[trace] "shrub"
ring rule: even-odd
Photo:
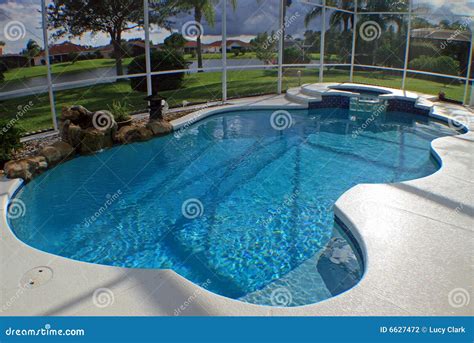
[[[123,122],[127,121],[132,118],[131,117],[129,113],[130,113],[130,107],[126,102],[114,101],[113,102],[111,106],[109,105],[108,107],[110,111],[113,115],[116,122]]]
[[[14,122],[8,120],[2,119],[0,122],[0,167],[4,168],[3,167],[4,163],[11,159],[13,150],[21,147],[20,139],[24,131],[14,126]]]
[[[308,57],[306,55],[303,59],[303,52],[297,48],[294,47],[284,48],[284,54],[283,58],[284,64],[296,64],[309,63],[310,61]]]
[[[160,50],[151,53],[151,68],[152,72],[171,70],[186,69],[187,65],[182,54],[180,52],[168,50]],[[156,75],[152,76],[152,88],[154,92],[177,89],[181,87],[184,77],[184,73],[174,73],[172,74]],[[145,54],[134,58],[128,66],[128,75],[135,74],[146,73],[146,65]],[[137,77],[131,79],[131,83],[132,89],[143,92],[147,92],[147,86],[146,77]]]
[[[416,41],[415,41],[410,44],[410,55],[413,56],[437,56],[439,52],[439,47],[436,47],[432,42]]]
[[[430,57],[432,56],[421,56],[416,58],[409,62],[409,68],[413,70],[418,70],[450,75],[458,75],[459,71],[459,62],[448,56]],[[423,77],[424,79],[431,80],[438,82],[446,83],[449,79],[441,77],[428,75],[424,75],[419,77]]]

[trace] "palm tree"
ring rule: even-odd
[[[31,61],[41,50],[40,46],[38,44],[35,40],[31,39],[27,42],[26,49],[23,50],[23,55],[25,55],[28,59],[28,64],[31,68]]]
[[[352,26],[353,21],[352,14],[345,12],[338,11],[334,11],[331,15],[330,20],[330,26],[336,26],[342,23],[343,27],[343,32],[348,32]],[[314,7],[311,11],[306,14],[304,21],[306,27],[317,17],[322,15],[322,7]],[[341,0],[341,4],[340,8],[346,10],[350,11],[354,11],[354,5],[352,0]]]
[[[179,4],[184,11],[194,10],[194,19],[197,23],[201,24],[202,19],[204,15],[204,17],[209,25],[213,27],[215,23],[215,11],[214,6],[220,1],[216,0],[182,0]],[[197,48],[198,68],[203,68],[202,53],[202,43],[201,38],[202,32],[199,32],[196,40]],[[235,11],[236,5],[236,0],[230,0]]]
[[[383,1],[375,0],[367,0],[359,14],[363,14],[364,11],[371,12],[402,12],[407,10],[407,5],[404,1],[396,0],[387,0]],[[331,15],[330,22],[331,26],[343,25],[343,32],[348,32],[353,25],[353,14],[339,11],[334,11]],[[403,16],[393,14],[384,14],[380,16],[380,24],[386,24],[390,22],[395,22],[400,29],[403,23]],[[314,7],[305,17],[305,24],[307,27],[312,20],[321,15],[322,11],[322,7]],[[354,0],[340,0],[340,4],[339,8],[350,11],[354,11]]]

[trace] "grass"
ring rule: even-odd
[[[59,116],[63,106],[74,105],[82,105],[92,111],[106,109],[114,100],[128,103],[133,111],[145,110],[144,93],[132,91],[129,82],[125,80],[110,84],[105,84],[55,92],[56,104],[56,109]],[[221,89],[221,72],[209,72],[207,73],[187,74],[181,89],[163,92],[159,93],[167,99],[171,107],[182,106],[183,101],[193,103],[219,100],[222,96]],[[48,94],[41,95],[24,97],[0,102],[0,118],[14,118],[21,112],[21,108],[31,101],[33,104],[31,109],[21,116],[18,125],[28,132],[52,127],[51,115]],[[275,93],[277,89],[277,70],[244,70],[244,71],[228,71],[228,98],[240,97],[266,93]],[[462,100],[465,87],[461,84],[444,85],[440,83],[409,77],[407,81],[407,89],[435,95],[442,89],[450,99]],[[401,87],[401,76],[395,75],[387,75],[382,72],[375,72],[357,71],[354,76],[354,82],[367,83],[396,88]],[[324,77],[324,82],[347,82],[349,78],[349,70],[325,70]],[[283,89],[298,86],[297,68],[284,68]],[[313,69],[302,69],[301,83],[310,83],[318,81],[318,68]]]
[[[103,59],[97,59],[77,61],[73,63],[69,62],[59,63],[52,65],[52,74],[73,73],[101,68],[111,68],[115,67],[115,59]],[[38,66],[11,69],[4,73],[5,78],[3,82],[20,81],[29,78],[47,75],[47,67],[42,65]],[[256,58],[255,53],[252,52],[248,52],[243,55],[236,56],[232,53],[227,54],[227,59],[245,59]],[[203,54],[203,59],[222,59],[220,52],[219,54]],[[123,66],[127,67],[133,58],[123,58]],[[197,60],[197,56],[193,58],[190,54],[185,55],[185,60],[192,61]]]
[[[52,74],[69,73],[81,72],[82,71],[100,68],[111,67],[115,67],[115,59],[95,59],[93,60],[88,60],[78,61],[74,63],[69,62],[53,64],[52,67]],[[47,66],[32,66],[34,67],[19,68],[11,69],[4,73],[5,78],[5,82],[12,81],[16,81],[23,79],[47,75]],[[129,64],[132,58],[127,58],[123,60],[124,66]]]
[[[77,61],[73,63],[69,62],[59,63],[52,65],[52,74],[74,73],[101,68],[115,68],[115,59],[94,59],[92,60],[87,60]],[[23,80],[29,78],[47,75],[47,66],[32,66],[34,67],[17,68],[11,69],[4,73],[5,78],[4,82],[12,82]],[[247,52],[243,55],[236,56],[230,52],[226,55],[228,59],[256,59],[256,55],[255,52]],[[203,60],[217,59],[221,59],[222,57],[220,53],[213,54],[212,53],[203,54]],[[131,57],[123,59],[123,66],[127,67],[133,58]],[[198,60],[196,56],[192,57],[190,54],[186,54],[185,59],[189,61],[193,61]],[[311,59],[315,60],[319,60],[320,53],[311,53]],[[336,58],[332,54],[329,58]]]

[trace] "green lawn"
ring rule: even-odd
[[[74,63],[69,62],[53,64],[52,69],[53,74],[80,72],[81,71],[107,67],[115,67],[115,60],[111,59],[95,59],[93,60],[88,60],[78,61]],[[5,78],[5,82],[40,76],[45,76],[47,73],[47,66],[34,66],[32,67],[19,68],[11,69],[4,73]],[[129,64],[132,58],[126,58],[123,62],[125,66]]]
[[[113,84],[104,84],[95,86],[55,92],[57,113],[59,114],[63,106],[75,104],[82,105],[93,111],[105,109],[115,100],[126,101],[134,111],[143,110],[146,106],[143,98],[146,94],[130,90],[129,81],[121,81]],[[221,72],[216,72],[208,73],[188,74],[181,89],[161,93],[168,101],[171,107],[181,106],[184,101],[191,103],[217,100],[221,99]],[[48,94],[25,97],[0,102],[0,117],[9,118],[16,118],[19,106],[24,106],[31,100],[33,104],[32,108],[23,115],[17,124],[27,131],[49,128],[52,126]],[[228,98],[239,97],[265,93],[275,93],[277,89],[277,70],[260,70],[228,71]],[[436,95],[442,89],[448,97],[458,100],[462,100],[464,89],[463,85],[458,84],[444,85],[440,83],[418,79],[407,78],[407,89]],[[401,86],[401,77],[392,75],[385,75],[380,72],[355,72],[354,82],[374,84],[397,88]],[[349,72],[344,70],[325,70],[324,81],[329,82],[344,82],[349,80]],[[297,68],[285,68],[283,84],[283,89],[298,86]],[[318,82],[318,69],[304,69],[301,78],[301,83]]]
[[[53,64],[52,67],[52,74],[71,73],[80,72],[86,70],[109,67],[115,67],[115,59],[94,59],[92,60],[88,60],[78,61],[74,63],[69,62]],[[28,78],[47,75],[47,66],[32,66],[34,67],[17,68],[11,69],[4,73],[5,78],[3,82],[16,81]],[[243,55],[236,56],[232,53],[228,53],[227,58],[230,59],[243,59],[256,58],[255,53],[251,52],[248,52]],[[203,54],[203,59],[222,59],[221,54]],[[132,57],[123,59],[123,65],[127,67],[133,58]],[[189,55],[185,55],[186,60],[191,61],[198,59]]]

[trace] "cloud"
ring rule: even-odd
[[[0,0],[0,39],[6,43],[5,48],[5,53],[16,53],[23,49],[29,39],[34,39],[42,46],[43,44],[42,39],[41,22],[40,5],[39,1],[30,0],[10,1]],[[5,35],[5,28],[14,21],[17,21],[21,23],[22,31],[24,26],[24,32],[18,37],[24,37],[17,40],[8,39],[10,38]]]

